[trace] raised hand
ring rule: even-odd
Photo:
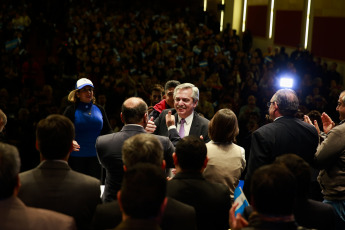
[[[321,116],[322,121],[323,125],[323,131],[327,134],[335,125],[335,124],[329,116],[324,112],[323,112]]]
[[[153,133],[156,129],[156,125],[154,124],[153,117],[151,117],[146,126],[145,129],[147,133]]]
[[[173,125],[175,125],[175,116],[172,116],[172,112],[170,111],[169,110],[167,115],[166,113],[166,123],[167,127],[169,127]]]

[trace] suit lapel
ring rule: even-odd
[[[190,132],[189,135],[199,135],[199,125],[198,116],[196,112],[194,110],[193,120],[190,128]]]

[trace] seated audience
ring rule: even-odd
[[[163,160],[163,151],[162,146],[158,139],[153,135],[144,133],[132,136],[125,141],[122,148],[122,156],[124,165],[123,167],[125,171],[139,163],[150,163],[159,167],[164,171],[165,167],[165,160]],[[163,211],[159,220],[162,230],[175,230],[173,229],[185,230],[196,229],[195,214],[194,208],[171,198],[168,198]],[[121,222],[121,213],[119,204],[117,200],[111,202],[100,204],[97,206],[93,221],[93,229],[107,229],[116,227]]]
[[[167,199],[165,195],[166,193],[166,184],[167,182],[163,171],[155,165],[148,163],[139,163],[130,168],[125,172],[122,184],[121,189],[117,194],[118,200],[122,214],[122,222],[114,230],[128,230],[141,229],[160,230],[158,222],[161,210],[163,209]]]
[[[22,229],[31,230],[75,230],[76,228],[75,222],[73,218],[63,214],[48,210],[37,208],[27,207],[17,196],[20,186],[19,174],[20,168],[20,160],[18,151],[16,147],[4,143],[0,143],[0,218],[0,229],[5,230],[18,230]]]
[[[202,173],[207,164],[207,149],[205,144],[199,137],[191,136],[187,136],[179,141],[176,146],[176,152],[173,156],[177,174],[168,182],[167,189],[167,195],[182,202],[192,206],[195,208],[197,221],[197,230],[207,230],[211,229],[216,230],[224,230],[229,228],[228,222],[229,210],[231,206],[230,193],[229,188],[223,184],[217,183],[212,183],[208,181],[203,177]]]
[[[235,139],[239,132],[238,124],[236,116],[232,110],[228,109],[221,109],[214,115],[209,124],[209,130],[208,134],[211,140],[210,142],[206,144],[208,161],[205,169],[203,173],[204,177],[209,181],[214,182],[218,182],[227,185],[229,189],[232,202],[233,204],[234,196],[234,191],[238,184],[242,173],[246,165],[244,149],[234,143]]]
[[[60,115],[51,115],[37,123],[36,136],[37,140],[36,144],[41,156],[41,162],[36,168],[19,174],[21,186],[18,196],[26,205],[35,207],[48,209],[63,213],[74,217],[77,225],[78,229],[90,229],[90,223],[96,207],[100,200],[100,183],[98,179],[72,170],[67,163],[69,155],[73,149],[73,143],[75,132],[73,124],[67,117]]]

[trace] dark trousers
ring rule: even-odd
[[[99,162],[97,157],[73,157],[71,156],[68,161],[71,168],[76,171],[84,174],[89,175],[96,178],[100,180],[101,178],[101,172],[102,168]]]

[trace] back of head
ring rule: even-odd
[[[182,89],[190,89],[188,88],[192,89],[192,93],[191,97],[192,97],[194,102],[199,101],[199,89],[194,85],[190,83],[184,83],[179,85],[175,88],[174,93],[174,98],[175,98],[178,91]]]
[[[13,195],[14,189],[16,186],[18,182],[18,177],[17,177],[20,171],[20,160],[18,151],[16,147],[11,145],[0,142],[0,200],[5,199]]]
[[[290,171],[295,177],[296,181],[296,187],[297,191],[296,192],[297,198],[307,199],[311,178],[311,169],[309,165],[304,159],[299,156],[295,154],[285,154],[276,158],[275,163],[281,164],[287,167]]]
[[[190,171],[200,171],[202,168],[204,164],[205,160],[207,156],[207,149],[205,144],[204,141],[199,138],[195,136],[187,136],[182,139],[176,144],[176,151],[175,149],[177,160],[178,158],[178,164],[181,169],[185,171],[187,170]]]
[[[166,193],[166,179],[164,174],[162,170],[158,167],[152,164],[146,163],[139,163],[134,166],[126,171],[124,175],[121,190],[121,195],[120,200],[123,210],[128,217],[140,219],[154,218],[159,214],[160,208],[164,200]]]
[[[50,160],[64,159],[68,154],[70,152],[75,133],[74,125],[67,117],[60,115],[50,115],[46,118],[41,120],[38,124],[36,130],[36,136],[38,149],[42,155],[45,159]]]
[[[279,111],[283,116],[294,116],[294,115],[298,110],[299,105],[299,101],[297,96],[295,92],[291,89],[280,89],[274,94],[273,99],[278,105]]]
[[[141,133],[143,134],[138,134],[127,139],[124,143],[122,149],[122,156],[124,165],[128,168],[132,167],[138,163],[150,163],[160,167],[162,165],[163,157],[163,149],[162,145],[158,139],[154,135],[146,133]]]
[[[223,143],[227,142],[231,143],[231,142],[235,141],[235,137],[238,135],[239,131],[237,118],[235,114],[232,110],[228,109],[222,109],[216,112],[216,113],[211,120],[208,127],[208,133],[210,138],[215,142],[223,142]]]
[[[166,92],[167,92],[169,88],[174,88],[181,84],[179,81],[173,80],[169,80],[171,81],[167,81],[164,88],[166,94]]]
[[[253,175],[251,181],[251,197],[254,207],[259,213],[269,215],[291,215],[293,212],[293,206],[295,198],[295,179],[291,172],[284,166],[277,164],[272,164],[263,166],[256,170]]]
[[[140,98],[136,97],[132,97],[128,99],[123,102],[121,110],[123,120],[125,124],[137,124],[141,122],[144,116],[147,112],[148,108],[147,104]]]

